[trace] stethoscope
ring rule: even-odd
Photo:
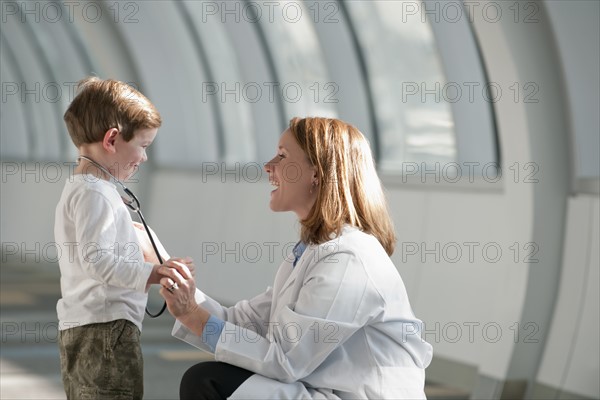
[[[89,157],[80,155],[77,159],[78,164],[81,159],[85,159],[103,172],[121,187],[123,191],[129,198],[121,196],[123,203],[131,210],[137,213],[141,221],[150,240],[156,255],[160,263],[163,264],[164,262],[161,256],[148,226],[142,214],[139,200],[137,198],[130,189],[125,186],[123,182],[122,182],[113,175],[104,167]],[[161,315],[166,309],[166,301],[159,312],[155,314],[150,313],[146,306],[145,313],[152,318],[155,318]]]

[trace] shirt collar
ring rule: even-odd
[[[295,267],[298,261],[307,247],[306,243],[302,242],[303,241],[298,241],[296,245],[294,246],[293,251],[294,256],[293,267]]]

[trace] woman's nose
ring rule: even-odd
[[[264,168],[267,173],[269,173],[274,169],[274,165],[277,157],[274,157],[274,158],[270,160],[265,163]]]

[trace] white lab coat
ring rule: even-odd
[[[421,323],[412,312],[404,285],[395,267],[377,239],[347,225],[339,237],[323,244],[308,246],[295,267],[287,260],[281,264],[272,288],[250,300],[244,300],[229,308],[224,307],[197,289],[196,301],[214,315],[226,322],[215,351],[215,359],[255,372],[233,394],[231,399],[336,399],[340,398],[397,399],[424,399],[424,370],[432,359],[432,346],[420,338]],[[208,352],[208,346],[177,321],[172,335]]]

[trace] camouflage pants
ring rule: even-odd
[[[143,399],[143,361],[140,343],[140,331],[132,322],[125,320],[117,320],[106,323],[92,324],[68,329],[60,332],[59,341],[62,377],[64,386],[68,399],[119,399]]]

